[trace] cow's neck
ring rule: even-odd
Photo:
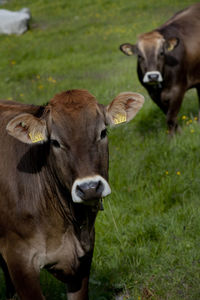
[[[94,207],[88,206],[81,204],[77,204],[71,203],[71,212],[73,216],[73,223],[74,229],[81,243],[81,244],[85,251],[89,251],[93,246],[94,242],[94,225],[96,217],[98,211],[98,207]]]
[[[63,225],[67,231],[70,226],[81,243],[81,245],[85,251],[89,251],[93,247],[94,239],[94,225],[97,214],[100,208],[100,201],[96,206],[91,206],[78,203],[74,203],[71,198],[71,194],[68,190],[63,187],[59,186],[57,182],[54,194],[56,196],[54,200],[56,203],[55,208],[57,212],[60,216],[63,221]]]

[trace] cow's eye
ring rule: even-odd
[[[101,133],[101,139],[104,139],[107,135],[107,128],[106,128],[102,130]]]
[[[52,138],[51,143],[55,148],[60,148],[60,144],[57,140],[53,139]]]

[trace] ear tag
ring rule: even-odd
[[[122,114],[116,114],[114,118],[114,123],[117,124],[123,123],[126,122],[126,115]]]
[[[173,50],[174,49],[174,45],[172,44],[170,44],[167,49],[169,52]]]
[[[43,133],[37,132],[35,134],[29,133],[29,136],[33,144],[34,143],[39,142],[39,141],[43,141],[44,140],[44,136],[41,134]]]
[[[130,48],[126,48],[126,52],[128,55],[132,55],[133,54]]]

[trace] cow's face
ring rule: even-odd
[[[131,120],[142,106],[144,101],[143,95],[129,92],[120,94],[107,106],[100,105],[93,96],[86,91],[80,90],[71,90],[73,91],[64,92],[55,96],[46,107],[42,117],[38,118],[30,114],[21,114],[10,121],[7,126],[8,133],[23,142],[32,145],[44,143],[49,146],[49,151],[48,164],[53,177],[57,180],[71,192],[72,201],[92,205],[99,199],[108,195],[111,191],[108,182],[108,150],[107,125],[115,126],[121,123],[125,123]]]
[[[140,36],[138,41],[136,45],[128,44],[122,44],[119,49],[127,55],[131,55],[136,54],[138,58],[138,65],[140,76],[141,81],[145,84],[151,85],[152,84],[157,84],[163,81],[163,76],[164,66],[166,61],[166,57],[178,44],[178,38],[172,38],[165,40],[163,36],[157,31],[152,31],[154,32],[147,33]]]

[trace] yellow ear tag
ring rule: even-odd
[[[169,52],[173,50],[174,49],[174,45],[172,44],[170,44],[167,49]]]
[[[132,49],[126,48],[126,51],[128,55],[132,55],[133,54],[131,50]]]
[[[29,136],[32,142],[33,143],[34,143],[44,140],[44,136],[41,134],[43,133],[37,132],[35,134],[29,133]]]
[[[122,114],[116,114],[114,118],[114,123],[117,124],[123,123],[126,122],[126,115]]]

